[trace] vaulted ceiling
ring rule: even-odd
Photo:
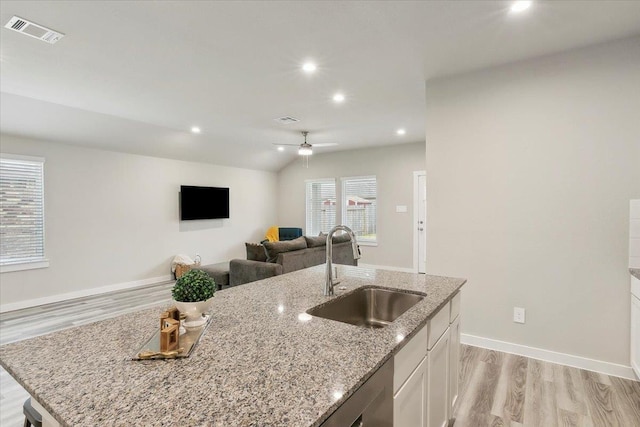
[[[640,1],[534,1],[530,9],[520,14],[509,13],[510,1],[473,1],[375,2],[273,1],[244,2],[168,1],[3,1],[0,7],[2,26],[15,15],[64,33],[66,37],[52,45],[6,29],[1,29],[1,132],[9,134],[132,153],[276,171],[296,157],[295,146],[278,153],[274,144],[300,144],[300,130],[309,130],[309,143],[338,143],[334,147],[314,148],[315,152],[424,141],[424,84],[429,79],[557,52],[640,33]],[[300,68],[307,59],[317,63],[317,71],[307,75]],[[286,126],[273,120],[286,115],[300,120]],[[331,99],[338,91],[346,97],[339,105]],[[201,127],[201,134],[191,134],[191,126]],[[406,135],[396,135],[398,128],[406,129]]]

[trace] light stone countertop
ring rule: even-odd
[[[411,337],[441,307],[467,282],[461,279],[343,266],[338,266],[341,285],[347,286],[347,291],[336,291],[337,296],[362,286],[372,285],[424,292],[428,296],[384,329],[368,329],[315,317],[307,321],[298,320],[299,314],[332,298],[323,296],[324,265],[216,292],[212,310],[213,320],[189,359],[135,361],[129,360],[142,343],[154,333],[162,308],[150,309],[0,347],[0,364],[64,426],[123,426],[127,425],[170,426],[318,426]]]
[[[636,268],[629,268],[630,274],[639,280],[640,280],[640,269]]]

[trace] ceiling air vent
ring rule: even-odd
[[[53,44],[65,36],[63,34],[16,16],[13,16],[5,26],[7,28],[51,44]]]
[[[294,123],[300,121],[297,119],[289,116],[286,116],[274,119],[277,122],[284,125]]]

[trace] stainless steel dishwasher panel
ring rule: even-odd
[[[389,427],[393,425],[393,357],[380,368],[351,396],[322,423],[320,427]]]

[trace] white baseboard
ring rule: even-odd
[[[169,281],[173,279],[172,275],[156,277],[95,288],[85,289],[78,291],[21,301],[0,305],[0,313],[38,306],[73,299],[102,294],[120,290],[131,289],[159,283]]]
[[[627,366],[558,352],[507,342],[465,334],[461,334],[461,343],[474,346],[523,356],[544,361],[573,367],[637,381],[639,380],[635,375],[631,366]]]
[[[359,263],[358,265],[359,267],[377,269],[387,270],[394,271],[411,273],[415,273],[417,272],[415,269],[411,268],[407,268],[388,266],[365,264]]]

